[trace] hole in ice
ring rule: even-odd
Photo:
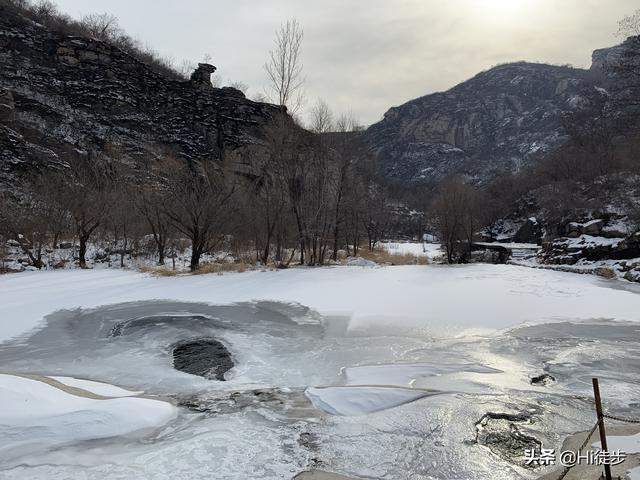
[[[173,365],[175,369],[187,373],[221,381],[225,381],[224,374],[234,366],[231,355],[225,346],[217,340],[208,338],[184,342],[176,346],[173,350]]]

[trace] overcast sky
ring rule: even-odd
[[[263,65],[273,42],[274,31],[280,23],[295,16],[302,25],[305,33],[303,49],[307,105],[311,105],[319,98],[326,100],[336,114],[351,111],[364,124],[374,123],[391,107],[426,94],[447,89],[498,63],[523,60],[589,67],[592,50],[619,43],[615,35],[618,20],[639,7],[637,0],[250,0],[60,0],[55,0],[61,10],[75,17],[94,12],[108,12],[116,15],[127,32],[166,56],[197,61],[209,52],[223,79],[249,84],[248,97],[263,91],[266,81]]]

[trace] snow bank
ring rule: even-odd
[[[576,238],[568,238],[554,242],[554,244],[561,246],[565,246],[570,250],[579,250],[583,248],[610,247],[615,248],[625,239],[621,238],[610,238],[583,234]]]
[[[301,303],[327,316],[348,316],[347,333],[351,335],[417,333],[433,336],[452,336],[470,329],[491,330],[508,328],[526,322],[579,321],[597,318],[624,321],[640,321],[640,295],[632,291],[610,287],[619,285],[595,277],[506,265],[473,264],[464,266],[400,266],[385,268],[336,267],[332,268],[298,268],[280,271],[234,273],[225,275],[159,277],[127,271],[102,270],[94,271],[71,270],[67,271],[29,272],[0,276],[0,341],[20,335],[38,326],[47,314],[60,309],[84,308],[123,302],[160,299],[225,304],[256,300],[270,300]]]
[[[443,256],[443,252],[439,243],[426,243],[404,242],[384,242],[380,244],[386,251],[392,254],[403,255],[410,254],[419,257],[426,257],[432,259],[436,259]]]
[[[118,397],[124,397],[135,396],[143,394],[145,392],[139,391],[137,392],[124,389],[116,386],[101,382],[77,379],[72,377],[51,376],[51,378],[68,386],[79,388],[100,396],[117,398]]]
[[[387,409],[411,402],[425,397],[440,394],[445,392],[433,392],[397,387],[371,386],[338,386],[336,387],[318,387],[308,388],[305,393],[316,407],[328,413],[335,415],[350,416],[367,414]]]
[[[121,398],[98,400],[73,395],[43,382],[11,375],[0,374],[0,397],[2,401],[0,412],[0,455],[6,458],[21,454],[27,449],[32,452],[45,448],[85,440],[105,438],[147,431],[163,425],[177,416],[177,408],[166,402],[140,398]]]

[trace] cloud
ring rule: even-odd
[[[222,78],[233,81],[238,80],[250,85],[249,95],[263,90],[266,81],[263,65],[272,44],[274,30],[286,19],[296,17],[305,28],[304,59],[308,104],[313,104],[316,98],[324,98],[336,113],[351,111],[365,124],[377,121],[388,108],[426,94],[447,89],[494,64],[518,60],[539,61],[588,67],[592,50],[615,44],[616,21],[636,8],[636,0],[605,2],[589,0],[429,0],[326,0],[322,3],[305,0],[193,0],[181,2],[166,0],[112,0],[108,3],[95,0],[57,0],[60,9],[76,17],[85,13],[107,11],[116,14],[125,29],[163,54],[179,60],[184,58],[197,61],[210,52]]]

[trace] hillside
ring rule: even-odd
[[[58,164],[67,155],[89,156],[99,154],[137,162],[155,158],[169,152],[183,158],[202,158],[221,159],[226,151],[244,145],[259,142],[262,128],[278,110],[276,106],[249,101],[239,90],[231,88],[212,88],[208,75],[216,68],[206,64],[188,81],[168,79],[113,45],[98,40],[56,33],[8,8],[0,6],[0,163],[0,185],[12,183],[20,171]]]
[[[563,126],[563,116],[569,113],[595,112],[603,103],[612,102],[608,90],[612,84],[622,81],[614,71],[621,60],[638,46],[631,39],[621,46],[595,51],[593,66],[590,70],[523,62],[501,65],[481,73],[445,92],[427,95],[390,109],[379,123],[373,125],[365,132],[368,143],[377,154],[384,173],[387,177],[402,184],[433,184],[452,173],[465,173],[481,184],[501,172],[517,172],[566,142],[568,135]]]

